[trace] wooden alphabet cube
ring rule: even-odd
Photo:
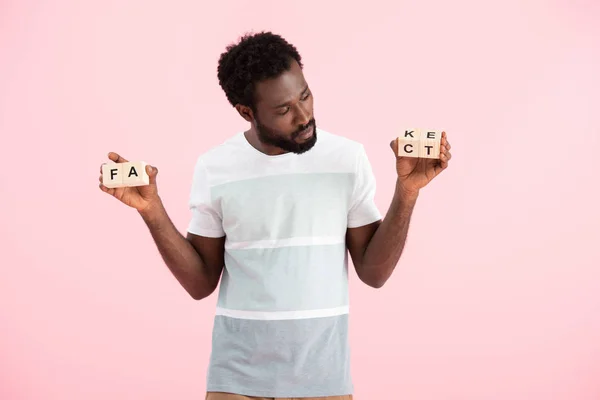
[[[146,171],[146,163],[142,161],[138,161],[132,162],[123,163],[123,185],[129,187],[149,185],[149,177]]]
[[[422,130],[421,132],[419,148],[419,158],[427,158],[440,159],[440,147],[441,143],[442,131],[432,130]]]
[[[434,130],[412,129],[406,129],[402,135],[397,138],[398,144],[398,156],[407,157],[440,159],[440,150],[442,131]]]
[[[416,129],[406,129],[402,135],[398,137],[398,156],[409,157],[419,157],[419,152],[420,132]]]
[[[149,177],[146,171],[146,163],[142,161],[131,161],[133,162],[115,163],[110,163],[102,165],[103,185],[108,188],[127,187],[133,187],[147,185],[149,184]]]
[[[123,186],[123,175],[122,164],[118,163],[108,163],[102,165],[102,174],[103,180],[102,184],[108,188],[115,188]]]

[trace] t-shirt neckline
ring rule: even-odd
[[[286,158],[296,155],[295,153],[291,152],[284,153],[276,155],[269,155],[262,152],[255,148],[248,140],[245,135],[245,131],[240,131],[239,135],[244,145],[249,151],[253,153],[258,157],[262,157],[263,159],[272,160]]]

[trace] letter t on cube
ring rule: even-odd
[[[421,132],[419,148],[419,157],[424,158],[440,159],[440,152],[442,132],[435,130],[423,130]]]

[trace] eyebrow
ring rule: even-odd
[[[273,108],[275,109],[287,106],[289,105],[291,101],[290,101],[274,106]],[[301,93],[301,95],[305,94],[308,91],[309,87],[307,84]]]

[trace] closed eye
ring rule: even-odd
[[[290,110],[290,106],[281,106],[277,109],[281,111],[278,111],[277,114],[282,116],[286,114]],[[308,85],[305,89],[303,94],[301,98],[300,97],[300,101],[305,101],[311,96],[311,92],[309,90]]]

